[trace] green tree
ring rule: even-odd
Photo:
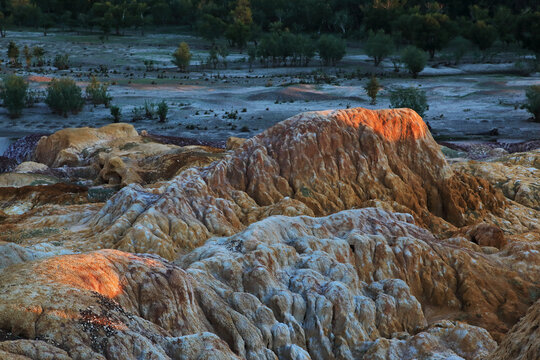
[[[173,58],[172,62],[181,70],[179,71],[185,72],[190,63],[192,56],[188,43],[182,42],[174,53],[172,54]]]
[[[157,110],[156,112],[158,116],[159,120],[159,122],[163,122],[162,123],[166,121],[169,108],[167,104],[163,99],[161,102],[157,104]]]
[[[227,57],[229,56],[230,52],[228,47],[226,46],[220,46],[217,48],[217,52],[221,60],[224,67],[227,68]]]
[[[413,46],[407,46],[403,51],[401,56],[401,60],[406,66],[409,71],[413,76],[413,78],[417,78],[418,74],[422,71],[427,63],[428,55],[423,51]]]
[[[450,41],[448,46],[451,52],[456,65],[460,62],[467,52],[473,48],[473,44],[468,40],[460,36],[458,36]]]
[[[115,105],[111,105],[110,108],[110,113],[113,118],[113,120],[115,123],[119,123],[121,118],[121,108]]]
[[[532,51],[536,54],[537,61],[540,61],[540,12],[529,12],[524,14],[519,17],[517,25],[517,34],[516,36],[521,43],[523,47]]]
[[[366,42],[365,46],[365,50],[366,54],[374,59],[375,66],[379,65],[383,59],[390,55],[394,52],[394,46],[392,37],[390,35],[386,35],[383,30],[380,30],[375,33],[371,32]]]
[[[18,57],[19,59],[19,48],[14,41],[10,41],[8,45],[8,49],[7,54],[12,66],[18,66],[19,62]]]
[[[127,27],[131,25],[130,21],[130,17],[127,15],[128,11],[128,5],[125,3],[121,3],[115,5],[111,7],[111,11],[112,19],[113,20],[112,25],[115,29],[115,35],[121,35],[121,29]]]
[[[91,102],[94,106],[102,104],[107,108],[110,104],[112,97],[108,90],[108,84],[100,83],[95,76],[93,76],[90,83],[85,89],[87,99]]]
[[[54,79],[51,81],[47,90],[47,94],[45,102],[54,113],[67,117],[70,112],[74,114],[78,113],[84,107],[84,101],[81,88],[77,86],[74,80],[69,78],[62,78],[60,79]]]
[[[47,33],[50,28],[54,26],[55,23],[52,16],[49,14],[41,14],[39,18],[39,26],[42,28],[44,36],[47,36]]]
[[[36,59],[36,64],[39,68],[40,67],[44,65],[44,58],[45,52],[44,48],[39,46],[35,46],[32,50],[33,55]]]
[[[417,46],[427,51],[432,59],[434,58],[435,51],[441,50],[457,33],[457,28],[447,15],[436,13],[424,15],[416,18],[420,21],[413,27],[414,31],[414,41]]]
[[[406,41],[428,52],[432,59],[436,52],[446,46],[451,39],[456,36],[458,32],[458,28],[454,22],[446,15],[439,13],[433,13],[423,14],[416,13],[412,14],[404,14],[400,16],[394,25]]]
[[[497,31],[499,39],[507,45],[515,41],[516,40],[515,35],[517,28],[517,20],[518,20],[508,7],[504,6],[499,6],[496,11],[493,18],[493,22]]]
[[[535,121],[540,122],[540,85],[533,85],[526,89],[526,94],[527,102],[522,106],[527,110],[533,115]]]
[[[226,28],[226,24],[221,19],[210,14],[203,14],[201,18],[197,24],[197,29],[200,35],[205,39],[215,43],[215,40],[220,38],[223,34]]]
[[[171,14],[171,10],[169,5],[168,2],[162,1],[157,1],[152,5],[151,10],[152,16],[154,20],[154,23],[156,23],[160,25],[166,25],[168,22],[170,18]]]
[[[8,110],[10,117],[15,118],[19,117],[22,113],[22,109],[24,108],[27,94],[28,86],[27,82],[22,77],[15,75],[10,75],[3,79],[3,84],[0,89],[0,96],[3,101],[4,105]]]
[[[111,30],[111,24],[113,23],[114,19],[114,18],[113,14],[111,10],[108,10],[104,15],[100,23],[100,27],[102,31],[103,35],[103,39],[108,40]]]
[[[127,13],[129,18],[128,22],[137,28],[141,30],[141,35],[145,36],[144,35],[144,31],[145,25],[149,22],[149,18],[147,14],[148,12],[148,4],[134,0],[129,4],[127,8],[128,9]]]
[[[311,38],[307,36],[303,35],[298,35],[298,39],[300,50],[299,48],[300,54],[300,60],[303,66],[308,66],[311,61],[315,55],[317,48],[315,41]]]
[[[230,42],[232,46],[236,46],[242,51],[245,46],[246,46],[247,42],[250,37],[250,26],[236,21],[234,23],[228,26],[226,31],[225,36]]]
[[[371,99],[371,104],[375,106],[376,102],[377,95],[380,89],[380,84],[378,80],[375,76],[372,76],[364,88]]]
[[[327,66],[334,66],[343,58],[346,53],[346,43],[343,39],[330,35],[322,35],[318,42],[318,50],[319,56],[323,62]]]
[[[253,22],[252,17],[252,12],[250,2],[249,0],[238,0],[235,8],[233,11],[233,17],[235,22],[239,22],[246,25],[250,25]]]
[[[411,109],[415,111],[422,117],[426,114],[425,113],[429,108],[425,91],[419,89],[414,87],[407,88],[400,88],[394,89],[390,91],[390,100],[392,108],[407,108]]]
[[[28,45],[25,45],[23,48],[23,54],[25,59],[26,65],[29,68],[31,65],[32,56],[32,52]]]
[[[470,26],[470,28],[467,34],[467,38],[473,42],[481,51],[485,51],[492,46],[497,37],[497,31],[493,26],[488,24],[484,21],[480,20]]]
[[[218,50],[216,46],[215,45],[211,47],[207,61],[209,65],[212,65],[213,69],[216,69],[219,63]]]
[[[65,70],[69,69],[69,54],[57,54],[54,59],[53,61],[53,65],[59,70]]]
[[[245,47],[251,35],[251,28],[253,21],[251,8],[249,0],[238,0],[235,8],[232,12],[233,23],[228,26],[225,35],[229,40],[233,46],[237,46],[241,50]]]

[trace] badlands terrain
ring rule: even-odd
[[[34,136],[12,146],[10,170],[0,176],[0,359],[306,359],[540,359],[540,150],[483,148],[483,161],[468,160],[475,152],[437,145],[424,120],[409,109],[378,110],[350,109],[299,113],[248,139],[228,138],[226,149],[157,136],[122,122],[98,128],[66,128],[46,137]]]

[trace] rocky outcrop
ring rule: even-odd
[[[540,334],[539,330],[540,326],[540,300],[530,307],[527,313],[509,332],[491,358],[493,360],[505,360],[509,359],[522,360],[532,360],[540,358]]]
[[[13,171],[13,172],[18,173],[39,173],[46,172],[50,169],[47,165],[40,163],[29,161],[28,162],[24,162],[18,165]]]
[[[13,354],[27,355],[28,348],[52,347],[56,350],[48,349],[50,354],[60,353],[67,359],[137,359],[141,358],[166,359],[209,358],[238,359],[218,337],[204,331],[210,327],[195,299],[188,275],[182,270],[157,259],[109,251],[95,253],[56,257],[34,262],[15,265],[0,274],[0,326],[26,342],[11,341],[0,345],[0,350]],[[197,339],[193,339],[193,334],[197,334]]]
[[[494,350],[497,345],[486,330],[456,320],[483,323],[496,337],[510,319],[502,319],[488,309],[504,307],[508,310],[525,306],[525,296],[534,286],[493,259],[487,259],[472,243],[467,250],[456,247],[456,241],[440,242],[427,231],[414,225],[412,216],[405,214],[390,214],[378,209],[361,209],[341,212],[325,218],[299,217],[272,217],[252,225],[242,232],[231,237],[213,239],[173,264],[154,256],[130,254],[109,250],[77,255],[67,255],[13,265],[0,275],[0,327],[23,339],[31,340],[37,337],[66,351],[72,359],[93,358],[114,358],[121,353],[126,360],[144,357],[177,358],[178,354],[190,359],[185,351],[221,351],[219,358],[279,359],[427,359],[439,356],[459,356],[465,359],[481,359]],[[510,284],[519,278],[520,286]],[[480,287],[487,282],[492,287]],[[443,311],[434,312],[435,306]]]
[[[220,158],[223,150],[201,145],[193,145],[181,146],[160,143],[150,136],[140,136],[132,125],[119,123],[108,125],[98,129],[87,128],[73,129],[64,129],[40,140],[36,148],[34,157],[36,161],[44,164],[24,163],[19,166],[18,172],[36,172],[44,174],[54,174],[69,182],[84,182],[88,185],[99,185],[104,184],[125,186],[133,183],[140,184],[150,184],[155,182],[169,179],[185,168],[197,166],[205,166]],[[52,169],[47,169],[47,164]]]
[[[51,167],[60,167],[65,165],[74,166],[78,164],[80,160],[80,153],[84,150],[101,143],[108,142],[113,140],[138,137],[138,133],[132,125],[121,123],[117,124],[111,124],[98,129],[92,128],[67,128],[59,131],[49,136],[43,137],[38,142],[34,156],[37,162],[45,164]]]
[[[9,215],[20,215],[40,206],[57,204],[62,205],[84,204],[88,202],[87,187],[61,183],[51,185],[31,185],[19,187],[0,187],[0,210]],[[0,233],[0,239],[7,234]],[[9,227],[7,222],[4,223],[5,228]],[[38,216],[44,216],[41,211]]]
[[[522,232],[537,227],[536,214],[506,203],[503,196],[484,180],[452,170],[417,113],[405,109],[373,111],[362,108],[332,112],[305,113],[285,121],[249,140],[240,148],[223,159],[204,168],[189,168],[170,181],[148,189],[135,186],[126,187],[115,196],[86,225],[92,232],[78,231],[78,239],[92,238],[97,233],[105,246],[132,252],[153,252],[172,260],[177,253],[195,248],[212,236],[230,236],[254,222],[272,215],[312,215],[321,216],[356,207],[379,206],[388,210],[411,213],[419,225],[440,233],[480,221],[495,222],[505,231]]]
[[[467,237],[466,238],[470,241],[481,246],[486,247],[491,247],[499,249],[503,249],[507,245],[508,241],[503,231],[498,227],[494,225],[485,223],[481,223],[466,227],[459,230],[455,235]]]
[[[540,210],[540,169],[540,149],[526,153],[512,154],[498,159],[492,162],[472,162],[459,163],[452,165],[455,170],[464,172],[482,178],[486,180],[495,187],[501,190],[506,197],[533,209]]]
[[[235,137],[229,137],[227,140],[226,145],[226,149],[229,150],[235,150],[239,148],[245,143],[247,139]]]

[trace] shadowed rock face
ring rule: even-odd
[[[160,163],[172,179],[145,186],[129,184],[104,204],[78,204],[77,193],[43,205],[37,200],[33,208],[18,216],[0,212],[1,239],[0,248],[0,353],[43,359],[50,353],[58,358],[91,359],[379,359],[488,358],[508,331],[540,296],[540,212],[506,198],[487,181],[450,168],[420,117],[409,109],[371,111],[360,109],[305,113],[289,119],[248,140],[210,165],[192,153],[157,151],[150,157],[130,157],[129,152],[147,145],[111,140],[122,154],[118,165],[113,155],[96,155],[93,159],[105,158],[100,173],[144,183],[159,180],[142,171]],[[507,348],[523,343],[518,331]],[[86,144],[73,153],[84,153]]]
[[[540,307],[540,300],[530,307],[527,313],[509,332],[501,343],[498,349],[492,356],[492,360],[504,360],[508,359],[525,360],[539,359],[540,357]]]

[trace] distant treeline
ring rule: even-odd
[[[110,34],[120,35],[127,29],[137,29],[144,32],[145,27],[173,25],[189,27],[211,41],[224,37],[234,46],[242,48],[250,41],[261,39],[264,33],[280,31],[309,34],[331,33],[346,38],[367,38],[370,32],[382,31],[392,36],[397,43],[416,45],[431,53],[446,45],[449,40],[459,35],[468,39],[482,48],[489,47],[497,38],[506,43],[518,41],[525,47],[538,53],[540,30],[539,0],[484,0],[471,2],[467,0],[257,0],[118,0],[105,1],[85,0],[0,0],[0,29],[3,35],[6,26],[20,26],[40,28],[45,32],[50,28],[83,29],[99,31],[106,37]]]

